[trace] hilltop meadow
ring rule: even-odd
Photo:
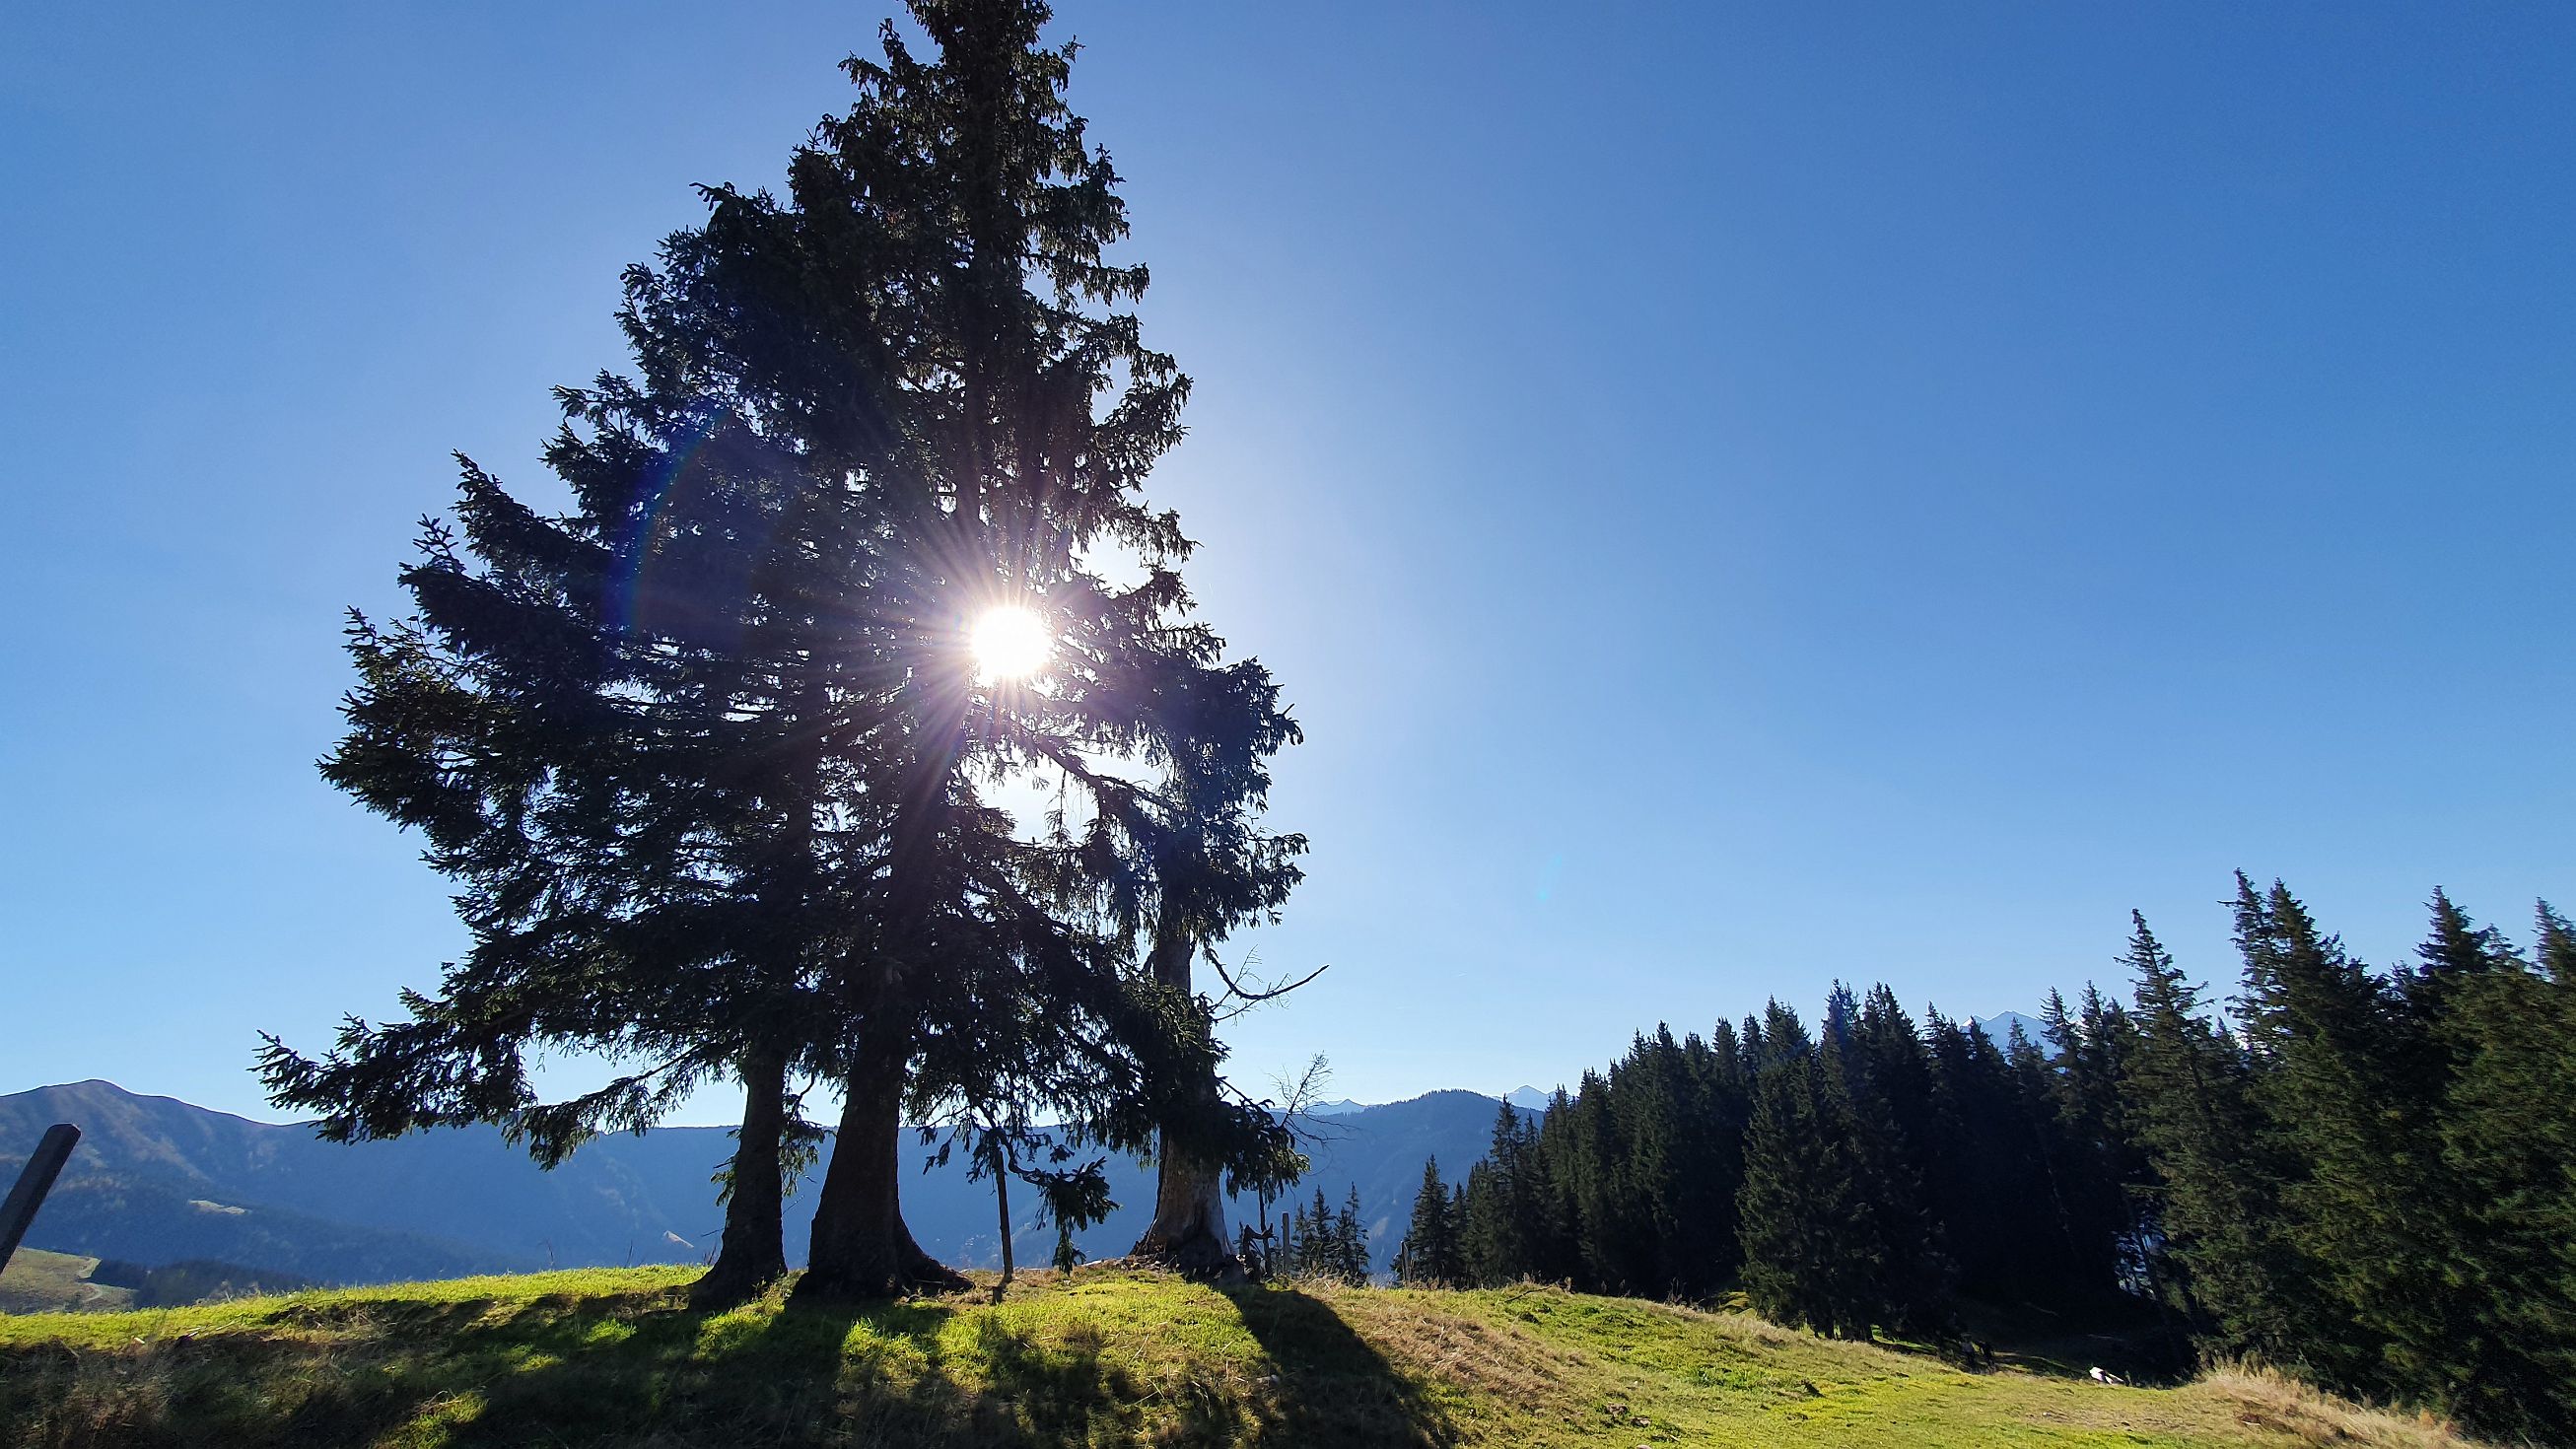
[[[1,1289],[0,1449],[220,1445],[2417,1446],[2576,1442],[2576,947],[2564,899],[2566,638],[2563,354],[2529,350],[2564,290],[2562,156],[2497,169],[2564,119],[2564,58],[2463,26],[2530,76],[2326,9],[2233,44],[2195,15],[2163,39],[2125,29],[2158,7],[2005,7],[1912,36],[1808,7],[1647,6],[1615,25],[1477,10],[1396,66],[1410,6],[1213,38],[1269,8],[908,0],[871,31],[838,14],[775,54],[747,16],[623,6],[549,41],[541,6],[406,31],[128,21],[96,48],[0,44],[0,98],[81,186],[38,201],[42,291],[73,299],[22,393],[65,438],[19,536],[42,708],[18,731],[23,973],[14,1069],[89,1079],[0,1097],[0,1160],[63,1127],[0,1232],[41,1246]],[[284,1121],[209,1112],[106,1080],[242,1082]],[[676,60],[643,125],[597,85]],[[2317,58],[2340,27],[2382,37],[2384,72]],[[1997,1035],[1918,996],[2033,1008]],[[792,124],[733,125],[808,80]],[[377,830],[320,812],[308,769]]]
[[[2173,1388],[2100,1386],[2079,1365],[2029,1358],[1970,1373],[1927,1353],[1791,1333],[1754,1316],[1522,1286],[1472,1291],[1360,1288],[1322,1282],[1219,1290],[1160,1273],[1103,1265],[1027,1276],[996,1304],[984,1279],[968,1292],[852,1306],[786,1306],[784,1289],[722,1312],[688,1307],[686,1267],[585,1271],[314,1292],[159,1311],[0,1318],[0,1444],[23,1449],[110,1445],[883,1445],[1651,1445],[1712,1442],[1773,1446],[2467,1446],[2446,1426],[2358,1408],[2263,1372],[2219,1371]]]

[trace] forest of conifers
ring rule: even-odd
[[[2531,952],[2436,895],[2417,962],[2381,973],[2356,958],[2281,884],[2262,891],[2240,875],[2234,909],[2241,984],[2222,1007],[2191,981],[2138,917],[2124,964],[2134,976],[2128,1005],[2087,986],[2075,1006],[2051,992],[2042,1043],[2013,1029],[2003,1043],[1933,1012],[1918,1025],[1886,986],[1835,990],[1813,1029],[1786,1005],[1679,1040],[1663,1027],[1537,1119],[1501,1112],[1489,1157],[1452,1188],[1429,1165],[1397,1272],[1409,1282],[1497,1284],[1532,1277],[1599,1291],[1704,1299],[1738,1286],[1766,1316],[1841,1336],[1951,1336],[1961,1298],[2099,1320],[2156,1309],[2176,1342],[2293,1367],[2344,1390],[2435,1408],[2492,1434],[2560,1438],[2576,1428],[2576,1070],[2576,930],[2543,902]]]

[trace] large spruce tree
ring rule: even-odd
[[[353,618],[349,643],[361,680],[346,702],[351,731],[323,767],[327,779],[426,838],[429,863],[454,879],[473,946],[435,996],[407,996],[411,1020],[374,1028],[353,1019],[328,1057],[309,1061],[271,1039],[262,1070],[278,1102],[321,1110],[325,1136],[362,1140],[445,1123],[497,1119],[551,1164],[596,1129],[639,1129],[702,1080],[731,1070],[747,1092],[710,1296],[737,1296],[784,1270],[779,1215],[792,1123],[786,1097],[789,1070],[829,1061],[811,1002],[817,946],[871,864],[863,833],[820,817],[815,803],[831,789],[816,714],[844,655],[816,615],[830,580],[813,578],[767,522],[797,485],[772,446],[721,407],[606,388],[566,396],[585,432],[564,431],[548,454],[580,505],[567,517],[540,518],[467,462],[453,527],[433,521],[403,581],[417,613],[389,629]],[[623,1054],[638,1067],[572,1102],[538,1103],[523,1054],[546,1044]],[[636,526],[639,494],[658,509],[659,529]]]
[[[342,1106],[353,1134],[484,1116],[535,1133],[546,1151],[596,1126],[637,1126],[701,1077],[731,1069],[752,1086],[726,1239],[753,1245],[736,1284],[772,1273],[788,1073],[821,1073],[842,1096],[803,1292],[855,1297],[949,1276],[914,1246],[897,1206],[901,1124],[962,1102],[983,1120],[1021,1121],[1040,1108],[1084,1138],[1140,1142],[1174,1101],[1195,1101],[1190,1134],[1204,1158],[1280,1153],[1277,1124],[1241,1099],[1205,1100],[1220,1051],[1190,996],[1140,969],[1162,918],[1206,938],[1277,904],[1294,850],[1251,829],[1264,756],[1293,733],[1258,665],[1226,665],[1176,573],[1189,542],[1138,490],[1177,436],[1187,381],[1127,312],[1147,275],[1103,256],[1125,229],[1115,172],[1062,99],[1072,51],[1042,43],[1047,7],[1022,0],[921,0],[909,9],[932,54],[886,25],[879,58],[846,63],[859,98],[794,155],[784,196],[710,188],[708,218],[628,274],[624,320],[636,373],[563,393],[569,422],[549,456],[576,509],[542,519],[469,468],[462,551],[437,532],[411,583],[421,620],[356,637],[363,681],[333,778],[431,839],[433,864],[464,882],[478,949],[404,1024],[353,1028],[325,1062],[271,1049],[280,1099]],[[530,1100],[519,1054],[544,1042],[599,1047],[647,1062],[610,1094],[544,1108]],[[982,679],[967,644],[972,622],[998,608],[1025,611],[1053,647],[1027,680]],[[1034,774],[1068,802],[1040,832],[992,806],[991,786]],[[1168,761],[1170,789],[1136,783]]]
[[[1212,1041],[1219,1007],[1197,988],[1194,964],[1245,923],[1271,918],[1299,879],[1304,837],[1265,832],[1254,815],[1267,799],[1269,757],[1300,736],[1266,670],[1248,661],[1170,672],[1152,697],[1147,744],[1159,756],[1164,793],[1174,808],[1170,829],[1141,828],[1153,890],[1148,976],[1187,1016],[1188,1028]],[[1211,1055],[1207,1069],[1174,1081],[1154,1112],[1157,1182],[1152,1214],[1132,1253],[1199,1276],[1230,1278],[1242,1274],[1224,1223],[1226,1163],[1246,1156],[1244,1119],[1225,1102]],[[1303,1168],[1285,1137],[1255,1135],[1248,1152],[1269,1158],[1246,1178],[1290,1177]],[[1296,986],[1247,986],[1228,976],[1226,998],[1241,1007],[1274,997]]]

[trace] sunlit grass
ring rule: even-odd
[[[2279,1380],[2236,1373],[2177,1390],[2125,1389],[2017,1372],[1968,1375],[1925,1356],[1818,1340],[1750,1318],[1532,1288],[1453,1293],[1311,1285],[1226,1292],[1117,1268],[1025,1276],[1002,1305],[975,1294],[838,1311],[786,1310],[783,1292],[721,1315],[687,1309],[689,1268],[575,1271],[312,1293],[162,1311],[0,1319],[0,1445],[936,1445],[1035,1444],[2013,1446],[2457,1445],[2437,1427],[2344,1406]]]

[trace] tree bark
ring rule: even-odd
[[[1154,1217],[1130,1255],[1161,1263],[1192,1277],[1232,1281],[1244,1275],[1226,1224],[1220,1165],[1193,1154],[1167,1125],[1161,1132]],[[1148,964],[1158,984],[1190,993],[1196,942],[1186,931],[1161,928]],[[1213,1104],[1218,1092],[1213,1072],[1187,1088],[1200,1106]]]
[[[746,1104],[732,1163],[724,1227],[716,1262],[689,1290],[692,1306],[722,1308],[746,1301],[786,1274],[783,1246],[783,1145],[787,1064],[785,1054],[771,1049],[747,1053],[739,1068],[746,1092]]]
[[[848,1077],[845,1097],[813,1223],[809,1265],[793,1296],[798,1301],[845,1302],[891,1297],[921,1287],[951,1292],[968,1286],[964,1278],[933,1259],[915,1243],[903,1221],[899,1205],[902,1063],[865,1062]]]

